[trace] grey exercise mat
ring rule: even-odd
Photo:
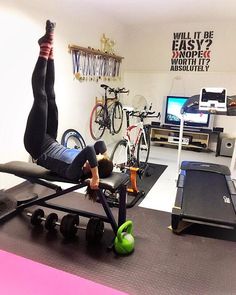
[[[134,221],[134,232],[136,244],[134,253],[127,257],[119,257],[105,247],[110,243],[113,235],[110,227],[107,223],[104,238],[98,246],[88,247],[85,240],[85,234],[83,230],[79,231],[76,239],[72,241],[64,241],[58,229],[54,234],[48,234],[43,227],[35,229],[30,225],[29,218],[23,214],[14,218],[0,226],[0,248],[13,253],[80,276],[88,279],[135,295],[176,294],[233,294],[236,289],[235,273],[236,269],[236,242],[236,232],[200,226],[195,226],[187,232],[181,236],[175,235],[168,229],[170,222],[170,214],[163,212],[142,208],[135,206],[127,211],[128,218]],[[82,209],[100,211],[102,207],[97,203],[93,203],[77,193],[72,193],[57,199],[57,203],[78,207]],[[21,196],[28,192],[44,194],[48,189],[27,184],[10,191],[15,196]],[[87,222],[86,218],[81,223]]]

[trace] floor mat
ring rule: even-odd
[[[139,193],[137,197],[136,194],[128,193],[127,199],[127,203],[129,207],[131,207],[135,205],[140,203],[145,197],[156,182],[165,170],[167,167],[166,165],[162,165],[151,163],[149,163],[148,167],[144,174],[143,174],[141,178],[138,176],[136,177],[137,185],[137,186]],[[127,186],[132,188],[132,187],[131,183]]]
[[[170,213],[142,208],[135,206],[127,211],[127,218],[133,220],[134,225],[135,247],[134,253],[129,256],[118,256],[112,251],[108,251],[107,247],[113,238],[113,233],[109,224],[107,224],[103,240],[98,245],[88,246],[85,239],[85,232],[81,229],[74,240],[68,241],[64,240],[58,230],[51,234],[46,231],[43,226],[36,228],[32,227],[25,212],[0,226],[0,244],[2,249],[52,267],[127,293],[131,295],[178,294],[184,295],[207,294],[233,294],[236,289],[235,273],[236,269],[236,254],[235,247],[236,235],[235,231],[219,229],[213,229],[209,227],[194,226],[182,235],[175,235],[167,228],[170,224]],[[90,211],[95,211],[99,213],[102,209],[98,203],[93,203],[76,193],[71,193],[66,196],[59,198],[54,202]],[[36,185],[33,191],[42,190]],[[88,220],[81,220],[81,226]],[[113,208],[115,214],[117,209]]]
[[[5,270],[1,274],[1,284],[0,289],[2,295],[43,295],[55,294],[60,295],[74,295],[76,289],[76,294],[83,295],[93,294],[102,295],[129,295],[127,294],[107,287],[68,273],[33,261],[10,253],[5,251],[0,251],[1,268]]]
[[[145,193],[146,196],[147,194],[159,178],[165,170],[168,167],[165,165],[155,164],[150,162],[148,168],[143,178],[137,180],[138,185],[139,189],[144,191]]]

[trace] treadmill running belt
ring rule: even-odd
[[[217,222],[236,223],[236,217],[231,201],[230,195],[224,175],[216,173],[205,171],[190,170],[186,172],[183,197],[183,202],[182,206],[184,215],[193,217],[197,217],[200,219],[208,219]]]

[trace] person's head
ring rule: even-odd
[[[100,155],[102,154],[98,155],[97,154],[98,166],[99,177],[104,178],[110,176],[113,170],[113,162],[105,155]]]

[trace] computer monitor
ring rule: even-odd
[[[164,124],[169,125],[180,125],[180,119],[182,115],[181,113],[181,109],[189,97],[179,96],[167,96],[166,100],[165,109],[164,120]],[[200,111],[195,111],[194,113],[192,112],[193,113],[188,112],[184,113],[184,124],[185,126],[203,128],[211,128],[210,123],[210,116],[212,116],[208,113],[204,113]]]

